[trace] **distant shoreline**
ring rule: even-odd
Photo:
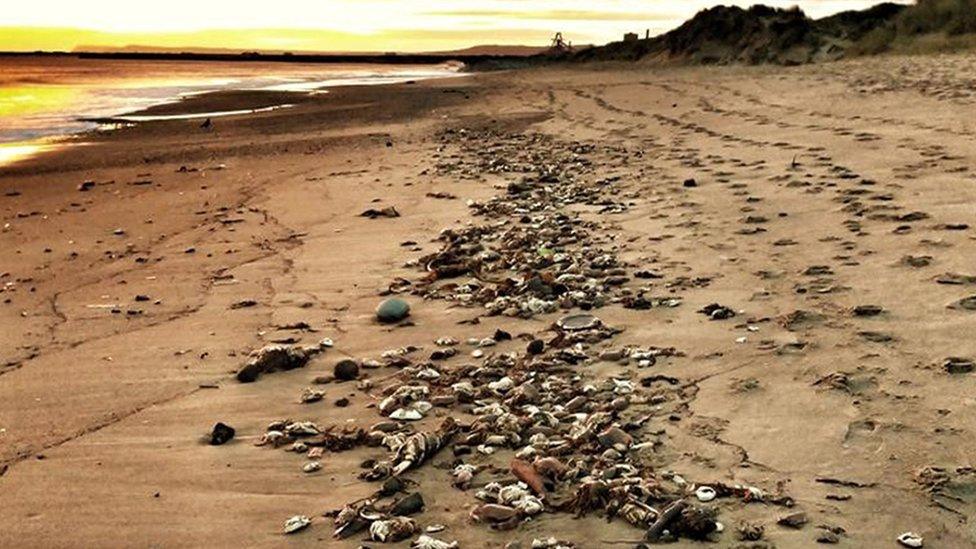
[[[166,61],[250,62],[315,63],[332,64],[349,63],[390,64],[396,65],[437,64],[454,61],[470,65],[475,65],[487,62],[500,62],[524,60],[526,56],[512,55],[469,54],[415,54],[411,53],[359,54],[275,54],[248,52],[238,54],[226,53],[162,52],[39,52],[0,52],[0,57],[70,57],[80,59]]]

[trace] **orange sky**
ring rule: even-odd
[[[149,8],[135,0],[16,0],[0,8],[0,50],[70,50],[87,46],[112,47],[135,45],[303,51],[427,51],[459,48],[477,44],[546,44],[550,35],[558,29],[576,43],[602,43],[618,39],[624,32],[649,30],[655,34],[671,29],[700,9],[715,4],[719,0],[278,0],[274,2],[247,0],[168,0]],[[785,7],[798,3],[809,15],[821,16],[847,9],[859,9],[877,2],[869,0],[770,0],[765,3]],[[747,5],[755,2],[728,0],[724,2]]]

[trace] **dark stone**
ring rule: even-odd
[[[864,317],[872,317],[881,314],[884,310],[881,306],[873,305],[859,305],[854,308],[853,312],[855,316]]]
[[[527,349],[527,353],[530,355],[536,355],[540,354],[544,351],[545,347],[545,342],[539,339],[535,339],[528,344]]]
[[[424,509],[425,503],[422,496],[418,491],[397,501],[391,508],[389,513],[394,516],[409,516],[420,512]]]
[[[348,381],[358,379],[360,370],[358,363],[348,358],[337,363],[334,367],[334,376],[337,380]]]
[[[972,360],[956,357],[950,357],[945,360],[944,367],[949,374],[964,374],[973,372],[976,366]]]
[[[683,185],[684,187],[689,188],[693,188],[698,186],[698,185],[695,179],[691,178],[684,180]]]
[[[497,342],[507,341],[512,339],[512,335],[504,330],[499,329],[494,333],[493,339]]]
[[[224,444],[233,439],[236,433],[234,428],[221,422],[217,422],[213,428],[210,437],[210,444],[215,446]]]

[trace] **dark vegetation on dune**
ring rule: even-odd
[[[919,53],[957,50],[976,46],[976,0],[918,0],[916,4],[908,7],[891,20],[876,27],[854,46],[851,53],[860,54],[871,54],[893,51],[909,53]]]
[[[879,26],[887,25],[906,9],[903,5],[884,3],[863,11],[847,11],[820,20],[810,19],[800,8],[782,9],[758,5],[745,9],[733,6],[718,6],[703,10],[679,27],[663,35],[646,40],[617,42],[577,52],[566,58],[578,61],[621,60],[647,60],[678,63],[711,64],[748,63],[796,64],[840,58],[850,48]]]
[[[911,6],[887,2],[859,11],[847,11],[819,19],[811,19],[799,8],[783,9],[757,5],[747,8],[732,6],[718,6],[702,10],[679,27],[665,34],[647,39],[632,39],[570,52],[546,53],[517,63],[546,64],[554,62],[633,61],[668,64],[770,64],[793,65],[889,51],[917,53],[976,47],[976,0],[919,0]]]

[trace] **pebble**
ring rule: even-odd
[[[398,322],[406,318],[410,313],[410,305],[405,301],[398,298],[390,298],[380,303],[376,310],[376,316],[377,320],[383,323],[393,323]]]
[[[221,422],[217,422],[213,427],[210,437],[210,445],[222,445],[233,439],[236,433],[234,428]]]
[[[345,359],[336,363],[333,369],[333,374],[336,380],[349,381],[357,379],[359,377],[360,369],[359,365],[356,361],[349,359]]]

